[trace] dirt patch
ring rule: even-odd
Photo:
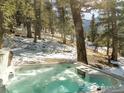
[[[89,64],[98,68],[103,68],[107,66],[110,67],[114,66],[108,62],[107,57],[107,56],[101,53],[96,52],[92,52],[94,51],[90,49],[87,49],[88,59]]]

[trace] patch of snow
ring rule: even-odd
[[[120,66],[118,67],[110,67],[104,68],[105,71],[118,75],[122,77],[124,77],[124,64],[121,63],[124,62],[124,60],[120,60],[118,61],[111,61],[112,64],[116,64]],[[122,59],[123,59],[123,58],[122,57]]]
[[[119,67],[121,68],[111,68],[109,71],[114,74],[124,77],[124,67]]]
[[[76,56],[72,53],[73,54],[67,53],[59,53],[55,54],[51,54],[46,56],[48,58],[54,58],[67,59],[74,59],[75,57]]]
[[[15,65],[30,64],[41,63],[45,62],[44,59],[47,58],[57,58],[70,59],[74,59],[76,58],[75,54],[76,56],[76,48],[71,46],[66,45],[59,43],[55,40],[50,40],[52,39],[48,38],[44,40],[38,40],[38,42],[37,43],[33,43],[33,38],[29,38],[17,37],[15,36],[11,39],[10,40],[11,44],[6,43],[6,47],[7,47],[11,48],[12,52],[13,52],[14,56],[12,60],[12,63]],[[5,43],[7,40],[9,39],[5,40]]]
[[[60,76],[59,80],[63,81],[67,79],[65,77],[61,77]]]

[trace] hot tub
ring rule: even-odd
[[[45,65],[29,66],[25,66],[18,69],[17,69],[16,73],[16,77],[8,84],[7,88],[7,92],[10,93],[94,93],[94,91],[99,91],[112,88],[112,89],[116,88],[120,88],[118,87],[122,86],[121,81],[117,79],[107,75],[100,72],[96,73],[97,71],[93,73],[88,73],[86,72],[83,76],[78,74],[76,69],[77,65],[71,64],[58,64],[56,65]]]

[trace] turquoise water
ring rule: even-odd
[[[91,91],[92,90],[97,87],[98,88],[110,88],[114,86],[115,85],[117,85],[118,81],[115,79],[111,77],[107,76],[103,74],[89,75],[85,75],[85,77],[83,77],[77,74],[76,72],[75,65],[71,64],[58,64],[60,65],[49,66],[45,66],[37,68],[38,67],[29,67],[23,68],[17,71],[16,76],[8,86],[7,88],[8,92],[9,93],[90,93]]]

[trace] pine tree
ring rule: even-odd
[[[90,31],[91,42],[95,43],[94,42],[96,37],[96,26],[94,14],[92,16],[91,24],[90,22],[91,32]]]
[[[40,38],[41,40],[41,27],[42,29],[41,24],[41,4],[40,0],[35,0],[34,4],[35,16],[36,20],[35,21],[35,30],[34,41],[36,44],[37,40],[37,36],[39,40]]]
[[[118,1],[118,4],[121,8],[117,10],[121,13],[118,15],[119,22],[118,20],[118,31],[120,32],[118,32],[119,46],[119,52],[123,57],[124,55],[124,46],[123,48],[124,44],[124,1],[120,1],[119,3]]]
[[[54,35],[54,30],[53,25],[54,27],[54,21],[53,23],[54,19],[54,14],[53,7],[52,2],[53,4],[52,0],[51,1],[47,1],[45,2],[46,6],[44,7],[46,7],[46,11],[43,12],[47,12],[48,16],[47,14],[48,18],[48,27],[50,31],[50,32],[52,35],[53,37]]]
[[[112,33],[111,29],[112,31],[111,22],[112,18],[111,20],[111,16],[110,13],[111,15],[110,5],[110,1],[103,1],[102,4],[103,5],[98,8],[100,8],[99,17],[99,21],[98,25],[102,25],[100,26],[104,27],[103,33],[102,34],[100,38],[102,38],[99,40],[103,41],[101,40],[105,40],[107,48],[107,52],[106,53],[109,57],[109,50],[111,42],[112,37]]]
[[[2,48],[3,40],[3,35],[4,34],[3,27],[3,13],[1,9],[0,10],[0,50]],[[1,1],[0,3],[1,5]]]
[[[111,13],[112,17],[111,15],[112,19],[112,54],[111,57],[112,55],[111,59],[115,61],[117,61],[118,57],[118,35],[117,22],[117,17],[116,4],[116,0],[112,0],[113,7],[110,9],[112,10]]]
[[[100,6],[101,5],[99,8],[102,12],[102,14],[100,14],[104,17],[99,20],[103,21],[100,23],[104,24],[105,30],[107,30],[107,34],[106,34],[108,39],[107,40],[107,49],[108,47],[107,52],[109,52],[110,37],[111,35],[112,39],[112,50],[111,59],[117,61],[118,55],[118,28],[117,30],[118,26],[118,22],[117,24],[118,18],[117,19],[118,14],[117,5],[117,1],[115,0],[109,0],[111,1],[105,0],[101,0]]]
[[[13,16],[15,12],[15,1],[13,0],[5,0],[7,1],[3,0],[0,0],[0,48],[2,48],[3,44],[3,39],[4,33],[10,33],[10,31],[12,31],[13,26],[14,22],[13,18],[14,20]]]
[[[82,24],[82,20],[80,12],[81,10],[81,5],[79,1],[77,0],[70,0],[71,9],[74,22],[76,35],[77,50],[77,60],[81,62],[83,62],[87,64],[88,64],[86,50],[85,44],[84,31]]]
[[[27,17],[26,20],[27,33],[27,37],[30,38],[32,38],[32,34],[31,27],[32,22],[30,17]]]

